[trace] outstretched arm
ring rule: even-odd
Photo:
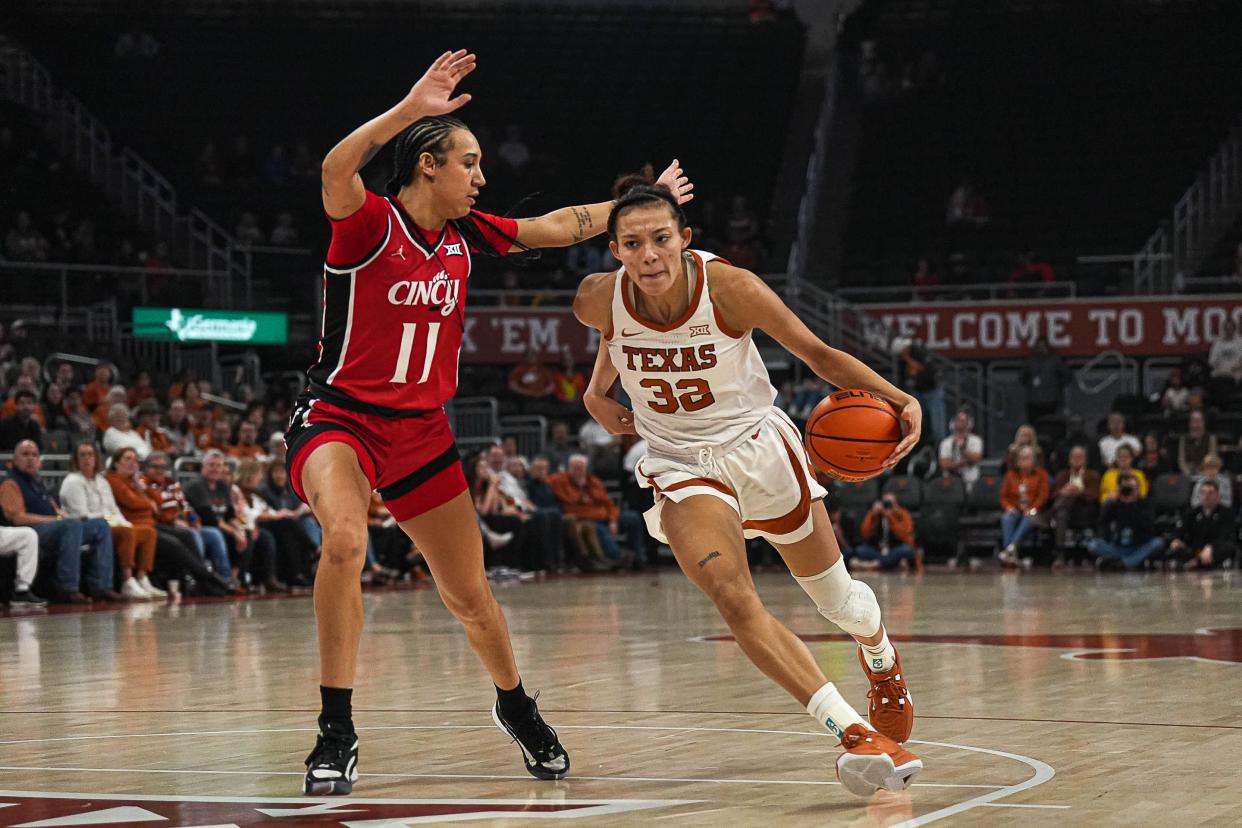
[[[603,233],[607,228],[607,221],[614,202],[609,201],[591,204],[572,206],[559,209],[538,217],[518,220],[517,241],[525,248],[566,247]],[[678,203],[683,204],[693,199],[693,185],[684,174],[677,159],[673,160],[655,183],[666,188],[678,198]]]
[[[451,97],[457,83],[476,67],[476,56],[463,50],[443,53],[431,66],[399,104],[357,128],[331,150],[324,159],[321,166],[322,198],[325,211],[333,219],[346,218],[360,209],[366,198],[360,172],[385,144],[407,127],[424,116],[447,114],[461,107],[471,99],[469,93]]]
[[[735,330],[761,329],[773,337],[792,354],[802,360],[818,376],[839,388],[868,390],[892,402],[900,411],[904,437],[884,463],[885,468],[891,468],[918,443],[921,432],[921,407],[914,397],[893,385],[855,357],[825,344],[791,311],[771,288],[753,273],[714,261],[709,268],[722,277],[711,281],[711,294],[726,323]]]

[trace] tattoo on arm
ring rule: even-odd
[[[721,553],[718,551],[713,551],[697,563],[700,569],[704,568],[707,564],[715,558],[721,557]]]
[[[577,223],[577,230],[572,232],[572,237],[575,244],[586,237],[586,230],[594,228],[590,213],[587,209],[580,207],[571,207],[570,210]]]

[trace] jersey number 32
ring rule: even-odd
[[[648,378],[641,381],[639,386],[653,391],[655,401],[648,401],[648,405],[656,412],[664,414],[674,413],[680,409],[689,412],[701,410],[713,404],[715,400],[707,381],[700,378],[691,378],[679,380],[674,385],[665,380]]]

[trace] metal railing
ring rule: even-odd
[[[1133,258],[1135,292],[1152,294],[1167,293],[1172,289],[1176,277],[1194,274],[1203,264],[1222,234],[1235,221],[1242,206],[1242,121],[1235,125],[1219,148],[1209,159],[1206,167],[1173,207],[1171,218],[1163,222]]]
[[[32,287],[32,293],[54,294],[62,316],[74,309],[69,300],[76,299],[79,306],[84,296],[90,297],[91,293],[82,283],[91,280],[96,281],[96,292],[109,295],[114,305],[117,294],[129,294],[141,304],[150,304],[153,298],[176,304],[173,300],[186,298],[187,291],[176,283],[182,280],[193,280],[194,288],[188,295],[199,294],[203,303],[209,306],[230,307],[232,294],[228,287],[229,280],[225,271],[171,268],[124,267],[111,265],[46,262],[0,263],[0,276],[12,287],[14,280],[24,277],[35,279],[38,285]]]
[[[115,299],[93,304],[63,307],[53,305],[4,303],[2,307],[5,319],[9,321],[20,319],[27,325],[54,328],[64,335],[84,336],[88,341],[115,344],[119,333]]]
[[[240,250],[234,238],[195,208],[185,217],[178,216],[177,191],[161,173],[130,148],[117,148],[106,126],[74,96],[55,87],[47,70],[18,44],[7,38],[0,40],[0,63],[5,68],[0,94],[44,117],[46,134],[58,151],[93,183],[99,186],[142,228],[156,238],[163,239],[194,268],[220,272],[224,278],[225,302],[233,301],[233,279],[239,281],[249,301],[251,275],[249,253]]]
[[[912,285],[839,288],[835,292],[839,298],[856,303],[935,302],[959,302],[981,300],[1039,298],[1073,298],[1077,296],[1077,286],[1075,282],[1055,281],[1045,284],[996,282],[978,283],[949,283],[928,287],[917,287]]]

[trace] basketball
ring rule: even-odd
[[[816,405],[808,418],[806,430],[806,445],[816,467],[826,474],[843,481],[858,482],[874,476],[882,471],[882,464],[902,438],[902,428],[898,413],[888,401],[869,391],[848,389],[834,392]]]

